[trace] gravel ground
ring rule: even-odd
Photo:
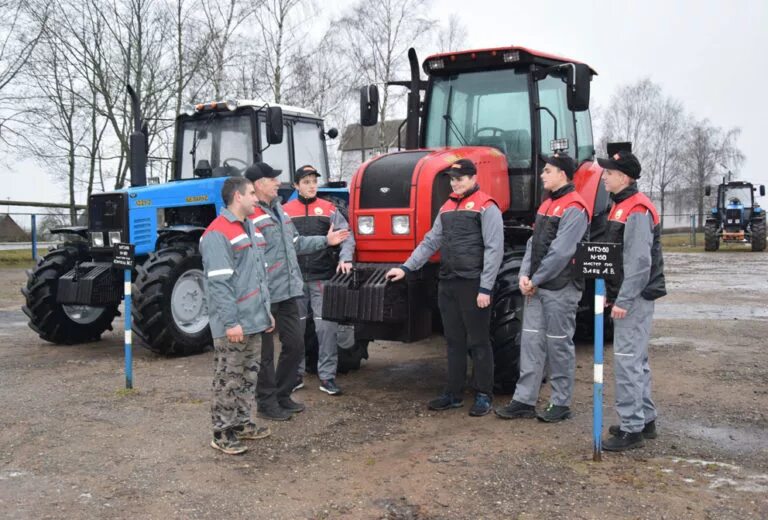
[[[209,448],[209,391],[212,353],[167,360],[135,346],[134,392],[123,391],[122,323],[96,343],[65,347],[46,344],[27,327],[18,290],[26,278],[22,269],[0,269],[0,490],[0,518],[198,518],[333,519],[624,518],[768,518],[768,306],[768,253],[729,252],[710,254],[665,254],[670,295],[658,303],[651,353],[660,438],[626,454],[603,454],[602,462],[592,462],[592,346],[578,345],[574,419],[558,424],[467,417],[467,408],[440,413],[428,412],[424,403],[439,391],[444,370],[443,341],[437,338],[410,345],[376,341],[362,369],[338,379],[346,394],[335,398],[319,392],[314,375],[296,395],[309,409],[288,423],[271,423],[272,437],[250,443],[251,450],[240,458],[222,455]],[[606,350],[605,422],[613,422],[612,351]]]

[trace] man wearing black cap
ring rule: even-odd
[[[293,401],[290,395],[296,380],[297,371],[304,354],[304,344],[298,309],[297,300],[303,293],[303,282],[296,254],[308,254],[341,243],[350,233],[346,230],[334,231],[331,226],[326,236],[302,237],[297,231],[290,218],[283,209],[277,195],[280,183],[277,178],[281,172],[264,163],[254,163],[245,171],[245,177],[252,181],[259,203],[249,217],[254,226],[255,236],[261,239],[259,243],[265,250],[271,307],[282,346],[276,370],[274,364],[274,344],[273,333],[264,333],[262,337],[261,370],[257,385],[258,415],[263,418],[281,421],[290,419],[293,413],[304,411],[304,405]]]
[[[446,390],[441,396],[429,402],[428,407],[433,410],[445,410],[463,406],[463,392],[467,366],[467,354],[471,351],[473,366],[472,386],[476,392],[475,401],[469,412],[470,416],[483,416],[491,411],[494,366],[492,349],[489,338],[491,293],[503,256],[503,225],[500,209],[492,198],[480,190],[476,180],[477,171],[473,162],[467,159],[459,159],[440,173],[450,175],[450,181],[453,192],[441,208],[432,228],[402,266],[388,270],[386,277],[394,281],[422,267],[435,252],[441,251],[438,293],[438,302],[447,343],[448,378]]]
[[[537,416],[535,409],[545,365],[549,365],[549,379],[552,390],[549,403],[545,410],[537,415],[544,422],[558,422],[569,418],[573,392],[575,364],[575,350],[573,340],[577,308],[583,289],[583,278],[578,277],[572,261],[578,242],[587,239],[591,210],[576,190],[572,181],[576,168],[576,162],[565,153],[559,152],[544,158],[546,163],[540,176],[544,188],[551,193],[538,209],[532,237],[528,240],[519,275],[519,287],[526,300],[524,311],[520,361],[520,375],[513,398],[507,406],[495,409],[495,413],[503,419],[530,418]]]
[[[347,272],[351,271],[355,244],[354,238],[350,235],[342,244],[340,248],[326,248],[311,254],[299,255],[299,262],[304,282],[303,295],[298,301],[302,323],[306,327],[305,318],[311,305],[318,343],[318,363],[317,370],[320,381],[320,390],[331,395],[338,395],[342,393],[335,380],[338,360],[339,327],[337,323],[322,319],[323,288],[325,283],[337,272]],[[332,202],[317,197],[319,173],[312,165],[306,165],[297,169],[294,175],[294,186],[298,192],[298,196],[283,206],[301,236],[325,236],[329,229],[349,229],[349,225],[344,217]]]
[[[602,180],[614,203],[609,215],[606,231],[607,241],[620,244],[623,253],[617,280],[607,281],[607,306],[611,306],[611,316],[614,321],[614,337],[613,342],[616,409],[621,424],[609,427],[610,437],[601,443],[605,451],[622,451],[644,446],[644,439],[656,438],[655,421],[657,414],[651,395],[651,373],[648,357],[648,347],[651,331],[655,300],[666,294],[660,238],[661,229],[659,216],[656,209],[648,197],[638,191],[636,183],[640,176],[642,166],[631,152],[621,151],[606,159],[597,159],[603,169]]]

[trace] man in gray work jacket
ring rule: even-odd
[[[494,366],[489,334],[491,307],[491,294],[503,256],[503,224],[500,210],[495,201],[479,189],[476,179],[477,170],[473,162],[467,159],[459,159],[440,173],[450,175],[450,181],[453,192],[441,208],[432,228],[402,266],[388,270],[386,276],[391,280],[400,280],[407,273],[421,268],[436,251],[440,250],[441,258],[439,275],[438,302],[447,343],[448,378],[446,390],[441,396],[429,402],[428,407],[433,410],[445,410],[463,406],[463,392],[467,366],[467,354],[471,351],[473,367],[472,386],[476,392],[475,401],[469,412],[470,416],[483,416],[491,411]]]
[[[251,421],[251,404],[254,399],[260,356],[260,332],[273,330],[274,322],[270,312],[270,302],[263,254],[247,216],[252,212],[257,200],[252,183],[245,178],[230,178],[223,184],[222,197],[227,207],[210,224],[201,238],[200,245],[204,270],[205,290],[211,331],[214,339],[214,365],[213,394],[211,411],[214,435],[210,446],[227,454],[240,454],[247,450],[240,440],[264,438],[270,434],[269,428],[255,426]]]
[[[311,254],[298,256],[304,282],[304,296],[298,300],[302,321],[305,327],[309,308],[312,309],[318,343],[318,356],[317,371],[320,382],[319,390],[331,395],[339,395],[343,392],[336,382],[340,328],[338,323],[322,319],[323,292],[325,283],[337,272],[351,272],[355,243],[354,238],[350,235],[341,245],[340,252],[330,247]],[[317,196],[320,174],[312,165],[304,165],[296,170],[294,177],[294,186],[298,192],[297,197],[283,205],[284,209],[302,236],[325,236],[331,227],[338,229],[350,229],[347,221],[333,203]],[[303,383],[303,371],[301,366],[297,385]]]
[[[274,364],[274,339],[271,333],[262,335],[261,373],[257,385],[258,405],[258,415],[263,418],[280,421],[289,420],[293,414],[304,410],[304,405],[293,401],[290,396],[296,381],[296,376],[300,363],[304,356],[304,342],[297,301],[303,294],[303,281],[296,254],[308,254],[340,243],[349,236],[348,230],[334,231],[331,226],[326,236],[301,236],[280,204],[277,194],[280,183],[277,178],[281,172],[264,163],[254,163],[245,171],[245,177],[252,181],[259,201],[253,212],[249,217],[258,236],[262,236],[262,245],[265,249],[271,306],[282,346],[276,370]]]
[[[573,341],[577,308],[583,289],[583,278],[577,276],[572,260],[579,242],[587,239],[591,210],[576,190],[572,181],[576,168],[576,162],[565,153],[560,152],[544,158],[545,165],[541,174],[542,186],[551,193],[538,209],[532,237],[528,240],[519,275],[519,287],[526,300],[524,311],[520,361],[520,374],[513,398],[507,406],[495,409],[495,413],[502,419],[529,418],[536,416],[535,405],[538,399],[544,368],[549,365],[549,379],[552,390],[548,406],[537,417],[544,422],[558,422],[569,418],[573,392],[575,365],[575,349]]]
[[[655,301],[666,294],[660,235],[661,229],[659,215],[649,198],[638,191],[636,182],[641,172],[640,163],[631,152],[621,151],[606,159],[598,159],[598,164],[604,168],[602,180],[614,203],[609,214],[606,230],[607,242],[621,243],[622,255],[618,279],[607,281],[607,303],[611,308],[611,316],[614,321],[614,333],[613,346],[616,408],[621,424],[609,427],[610,437],[601,443],[605,451],[622,451],[643,446],[644,440],[656,438],[655,421],[657,414],[651,395],[651,372],[649,364],[648,351]]]

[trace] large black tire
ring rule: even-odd
[[[368,359],[368,348],[369,340],[356,340],[353,346],[347,349],[338,348],[338,364],[337,371],[340,373],[345,374],[350,371],[360,369],[362,359]]]
[[[97,341],[105,330],[112,330],[112,322],[119,313],[117,304],[104,307],[90,307],[62,305],[56,301],[59,278],[72,269],[78,261],[89,261],[86,244],[66,244],[51,251],[38,261],[36,267],[28,272],[27,285],[21,289],[26,301],[22,309],[29,319],[29,326],[43,339],[55,344],[76,344]],[[75,309],[83,309],[80,313]]]
[[[164,355],[188,355],[200,353],[213,344],[208,321],[202,284],[203,268],[201,255],[194,246],[179,246],[161,249],[154,253],[150,253],[149,258],[141,265],[137,266],[137,274],[132,291],[134,305],[132,309],[132,329],[151,351]]]
[[[708,221],[705,225],[705,245],[705,251],[717,251],[719,247],[718,224],[714,221]]]
[[[757,252],[764,251],[766,248],[766,224],[765,220],[754,220],[751,224],[751,245],[752,251]]]
[[[491,321],[491,341],[494,357],[494,394],[513,394],[519,377],[520,367],[520,353],[523,313],[523,298],[519,291],[512,291],[504,297],[498,298],[494,305]]]

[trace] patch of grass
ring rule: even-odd
[[[116,390],[115,395],[120,398],[130,397],[138,394],[138,390],[134,388],[129,389],[127,388],[123,388]]]
[[[32,267],[36,264],[32,258],[32,254],[31,249],[13,250],[6,250],[0,251],[0,267],[10,267],[14,268],[23,267]],[[41,257],[48,253],[48,247],[38,248],[38,257]]]
[[[695,241],[696,245],[692,245],[692,238],[690,233],[672,233],[662,235],[661,241],[664,252],[704,252],[704,234],[700,232],[696,234]],[[749,244],[727,244],[721,243],[718,251],[711,253],[724,252],[752,252]]]

